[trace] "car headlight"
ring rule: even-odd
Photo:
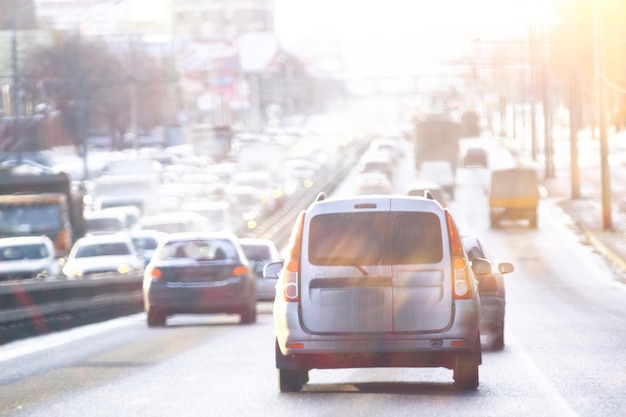
[[[78,268],[70,269],[67,268],[63,270],[64,275],[65,275],[69,278],[81,278],[83,275],[83,273],[82,269]]]
[[[131,270],[130,266],[126,264],[119,265],[117,271],[121,274],[125,274],[129,272]]]

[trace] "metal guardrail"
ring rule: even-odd
[[[111,273],[78,280],[25,280],[6,283],[0,285],[0,324],[29,320],[34,321],[41,320],[47,317],[66,313],[70,314],[86,310],[93,310],[102,308],[133,305],[139,307],[143,306],[142,287],[142,274],[132,274],[122,275],[115,273]]]
[[[68,280],[63,279],[43,280],[26,280],[0,283],[0,343],[2,343],[2,327],[15,323],[44,321],[48,318],[63,315],[81,314],[85,312],[121,308],[136,312],[143,311],[142,274],[133,274],[123,275],[112,273],[92,276],[88,279]],[[301,191],[292,197],[275,213],[263,221],[249,236],[254,237],[262,237],[274,240],[279,247],[286,244],[296,217],[300,211],[308,207],[320,191],[331,192],[353,168],[369,143],[368,138],[359,138],[343,153],[334,155],[332,159],[318,174],[312,187]]]

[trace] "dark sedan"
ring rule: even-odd
[[[143,283],[144,301],[148,327],[164,326],[168,316],[176,314],[203,314],[216,313],[239,314],[241,323],[256,323],[256,277],[236,237],[230,234],[214,233],[177,233],[169,235],[167,239],[160,243],[151,261],[145,270]]]
[[[504,349],[504,332],[506,299],[505,284],[503,275],[514,271],[514,264],[507,262],[497,263],[497,270],[494,268],[494,272],[490,274],[477,277],[479,285],[479,292],[481,304],[481,321],[480,323],[481,333],[491,338],[490,348],[497,350]],[[480,239],[475,236],[462,236],[463,243],[470,262],[477,258],[481,258],[490,261],[493,266],[496,264],[494,260],[486,250],[484,245]]]

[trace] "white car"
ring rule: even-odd
[[[83,237],[75,243],[63,267],[63,273],[66,278],[71,279],[85,278],[93,274],[112,272],[121,274],[125,274],[143,271],[145,264],[144,259],[137,253],[129,235],[125,233]]]
[[[12,237],[0,239],[0,281],[5,281],[21,279],[29,279],[34,278],[38,279],[51,278],[58,276],[60,272],[60,265],[56,257],[53,243],[47,236],[24,236],[20,237]]]

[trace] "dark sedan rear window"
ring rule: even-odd
[[[309,230],[309,247],[308,258],[313,265],[387,265],[439,263],[443,257],[443,245],[439,218],[435,213],[421,212],[369,212],[365,213],[338,213],[319,215],[312,219]]]
[[[238,259],[238,253],[236,248],[231,241],[224,239],[215,239],[213,240],[194,240],[176,241],[168,243],[164,248],[162,254],[162,259],[189,259],[207,261],[233,259]]]

